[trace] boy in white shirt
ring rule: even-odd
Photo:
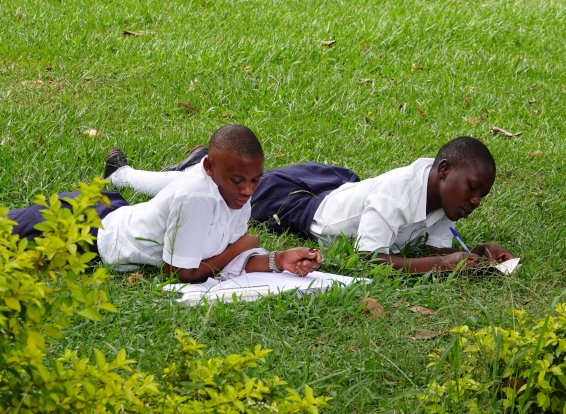
[[[261,145],[251,130],[241,125],[228,125],[218,129],[211,138],[208,155],[187,174],[167,186],[154,198],[148,202],[130,206],[115,192],[107,192],[112,195],[110,208],[99,205],[95,208],[102,219],[103,228],[99,229],[95,248],[105,264],[116,266],[117,270],[130,270],[142,265],[163,266],[165,274],[176,274],[182,282],[202,282],[226,265],[242,252],[259,246],[257,236],[246,234],[250,211],[250,199],[263,174],[264,157]],[[302,275],[309,273],[319,266],[321,259],[320,252],[301,247],[289,250],[250,257],[245,267],[246,272],[287,270]],[[20,224],[14,227],[14,233],[30,238],[40,235],[29,232],[38,221],[37,206],[33,206],[26,209],[12,210],[7,216]],[[121,158],[119,150],[110,152],[109,158],[116,168],[126,160]]]
[[[452,269],[465,258],[468,266],[474,266],[479,257],[509,260],[514,257],[507,250],[494,244],[487,244],[475,247],[470,254],[452,247],[453,237],[449,229],[458,219],[467,217],[480,203],[481,198],[488,194],[494,182],[496,169],[494,159],[485,145],[472,137],[459,137],[442,147],[435,158],[423,158],[406,167],[396,169],[376,177],[360,181],[354,173],[343,168],[315,163],[305,163],[267,171],[252,199],[252,219],[265,223],[277,232],[289,231],[325,240],[344,234],[358,241],[359,250],[369,256],[373,253],[396,269],[420,273],[435,269],[443,270]],[[406,245],[425,239],[429,257],[409,259],[397,255]],[[162,179],[168,174],[183,174],[179,172],[166,172],[160,173],[140,172],[146,174],[161,175]]]

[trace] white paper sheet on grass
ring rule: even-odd
[[[296,289],[298,293],[308,294],[317,289],[323,291],[335,283],[345,286],[349,286],[355,281],[367,281],[367,279],[350,277],[315,271],[305,277],[298,277],[288,272],[279,273],[267,272],[248,273],[222,281],[210,279],[204,283],[191,285],[183,284],[173,284],[165,286],[165,290],[178,292],[179,297],[177,300],[191,306],[198,303],[205,297],[210,304],[219,301],[232,301],[232,296],[234,292],[240,301],[253,301],[269,294],[277,295],[282,292],[291,291]]]
[[[519,262],[521,258],[516,258],[509,260],[499,264],[499,265],[495,266],[495,270],[496,269],[504,274],[508,275],[512,274],[520,269],[521,265]]]

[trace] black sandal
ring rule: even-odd
[[[105,167],[103,175],[104,180],[111,175],[118,169],[123,166],[128,165],[127,159],[120,149],[114,148],[108,152],[107,157],[105,163]]]

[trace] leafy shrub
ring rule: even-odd
[[[67,199],[74,211],[63,209],[55,194],[48,202],[43,196],[37,196],[37,202],[46,208],[42,211],[47,221],[37,226],[45,235],[30,242],[11,234],[14,223],[6,217],[8,210],[0,206],[0,413],[131,412],[188,413],[221,412],[225,413],[256,412],[317,412],[318,407],[327,406],[325,398],[313,396],[312,389],[306,387],[306,396],[302,399],[295,390],[288,389],[289,396],[282,397],[277,389],[286,383],[276,377],[269,379],[249,378],[247,370],[256,366],[269,351],[256,347],[255,352],[245,351],[244,356],[230,355],[224,358],[205,359],[200,345],[180,331],[176,331],[179,342],[178,361],[169,364],[158,383],[155,376],[133,370],[129,365],[135,361],[127,359],[125,350],[120,350],[115,359],[109,362],[100,350],[94,349],[96,366],[87,359],[79,357],[76,351],[67,350],[57,359],[48,358],[45,343],[58,340],[77,316],[101,322],[100,310],[117,312],[101,287],[109,276],[103,267],[90,275],[85,274],[87,263],[96,256],[87,250],[94,238],[89,232],[92,227],[101,227],[100,219],[91,207],[98,202],[109,202],[100,192],[105,182],[96,178],[91,185],[80,184],[81,195],[75,200]]]
[[[177,352],[180,361],[170,364],[164,371],[164,381],[167,385],[165,392],[158,400],[160,412],[169,413],[277,413],[290,413],[306,411],[317,414],[319,406],[328,406],[324,397],[314,397],[312,389],[305,385],[305,397],[301,398],[295,390],[286,388],[290,395],[284,398],[274,389],[287,384],[276,376],[270,379],[250,378],[242,372],[245,368],[257,366],[258,362],[265,362],[264,357],[272,350],[262,350],[258,344],[253,352],[246,350],[244,356],[232,354],[224,358],[206,359],[201,349],[204,345],[199,345],[185,333],[176,330],[180,347]]]
[[[466,325],[450,331],[457,334],[447,348],[429,356],[438,360],[428,365],[437,367],[434,379],[429,383],[424,396],[418,396],[425,401],[427,411],[433,413],[463,412],[480,413],[505,412],[525,413],[538,412],[566,413],[566,304],[560,304],[555,307],[557,316],[550,315],[536,322],[523,311],[515,310],[509,311],[515,316],[516,330],[507,330],[500,327],[487,327],[473,332]],[[441,380],[435,380],[440,376]]]

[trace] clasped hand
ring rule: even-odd
[[[277,268],[281,270],[286,270],[299,276],[306,276],[307,274],[312,272],[319,267],[322,259],[322,255],[321,252],[315,249],[309,249],[305,247],[298,247],[282,251],[277,252],[275,259]]]

